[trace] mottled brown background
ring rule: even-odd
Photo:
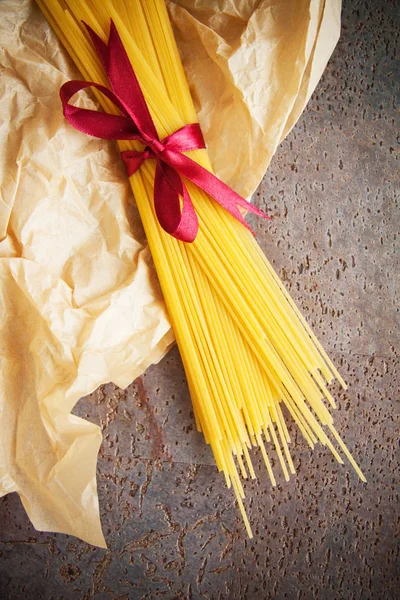
[[[254,221],[258,240],[350,385],[346,394],[336,389],[339,407],[335,422],[368,478],[368,485],[361,484],[349,466],[339,467],[322,448],[311,453],[292,425],[294,463],[299,472],[287,485],[280,476],[278,487],[272,492],[259,455],[254,456],[260,481],[247,484],[248,509],[256,539],[249,541],[231,495],[216,471],[210,451],[195,430],[185,378],[177,350],[123,391],[108,383],[78,404],[76,413],[102,424],[104,438],[97,470],[103,524],[109,550],[99,550],[69,536],[37,533],[30,524],[16,494],[0,500],[0,597],[10,599],[80,600],[181,599],[391,599],[400,598],[398,589],[399,525],[398,411],[399,365],[398,295],[400,246],[398,234],[399,150],[399,118],[398,114],[400,9],[397,1],[344,1],[343,35],[322,80],[303,117],[280,148],[260,188],[257,199],[275,215],[272,225]]]

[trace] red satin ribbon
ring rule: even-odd
[[[87,27],[97,52],[101,60],[109,81],[111,89],[92,82],[70,81],[61,86],[60,93],[65,117],[72,126],[88,135],[111,140],[136,140],[142,143],[145,148],[141,151],[123,151],[121,155],[130,177],[146,159],[156,159],[156,168],[154,186],[154,204],[158,220],[165,231],[181,241],[192,242],[196,237],[198,230],[198,220],[189,194],[181,176],[187,178],[208,194],[246,227],[250,229],[238,207],[242,207],[248,211],[269,219],[266,214],[243,198],[211,173],[182,153],[206,147],[198,122],[187,125],[161,140],[160,140],[138,81],[114,24],[111,21],[110,34],[108,44],[104,43],[91,28]],[[79,108],[69,104],[69,100],[79,91],[89,87],[95,87],[117,106],[121,114],[116,115]]]

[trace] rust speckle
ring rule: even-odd
[[[66,564],[68,565],[62,565],[59,570],[61,576],[65,581],[69,582],[69,583],[74,581],[81,575],[81,571],[79,567],[76,565],[70,564]]]
[[[164,444],[162,430],[156,419],[154,409],[151,405],[143,382],[143,378],[140,377],[135,380],[135,386],[138,398],[137,406],[145,412],[147,424],[148,435],[152,445],[151,456],[153,460],[160,458],[163,458],[168,461],[173,460],[166,450]]]

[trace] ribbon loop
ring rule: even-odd
[[[250,229],[238,207],[268,219],[266,214],[248,202],[211,173],[183,153],[188,151],[206,148],[199,123],[192,123],[184,126],[162,140],[158,136],[157,131],[138,81],[115,26],[111,20],[110,35],[107,45],[92,29],[86,25],[97,52],[101,60],[109,81],[111,89],[92,82],[78,81],[70,81],[61,86],[60,93],[65,117],[72,126],[88,135],[113,140],[137,140],[145,147],[140,151],[122,151],[121,156],[126,166],[128,176],[133,175],[147,159],[156,159],[156,167],[154,185],[154,204],[157,217],[162,228],[177,239],[186,242],[193,242],[198,232],[198,220],[192,201],[182,178],[187,178],[204,191],[247,228]],[[106,96],[120,111],[120,115],[99,112],[74,106],[68,103],[77,92],[93,86]]]

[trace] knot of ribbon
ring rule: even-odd
[[[188,151],[206,148],[199,124],[193,123],[184,126],[168,136],[160,140],[144,96],[136,76],[115,26],[111,20],[109,40],[107,44],[86,24],[90,36],[103,65],[111,89],[96,83],[76,80],[67,82],[59,89],[65,118],[75,128],[91,136],[112,140],[136,140],[144,146],[142,151],[123,151],[121,155],[129,176],[133,175],[147,159],[154,159],[156,163],[154,186],[154,206],[158,221],[165,231],[181,241],[193,242],[198,232],[198,219],[191,199],[182,177],[187,179],[203,190],[246,227],[250,229],[239,207],[268,219],[266,214],[243,198],[209,171],[184,154]],[[119,110],[120,114],[113,114],[80,108],[69,103],[72,97],[79,91],[92,86],[103,93]]]

